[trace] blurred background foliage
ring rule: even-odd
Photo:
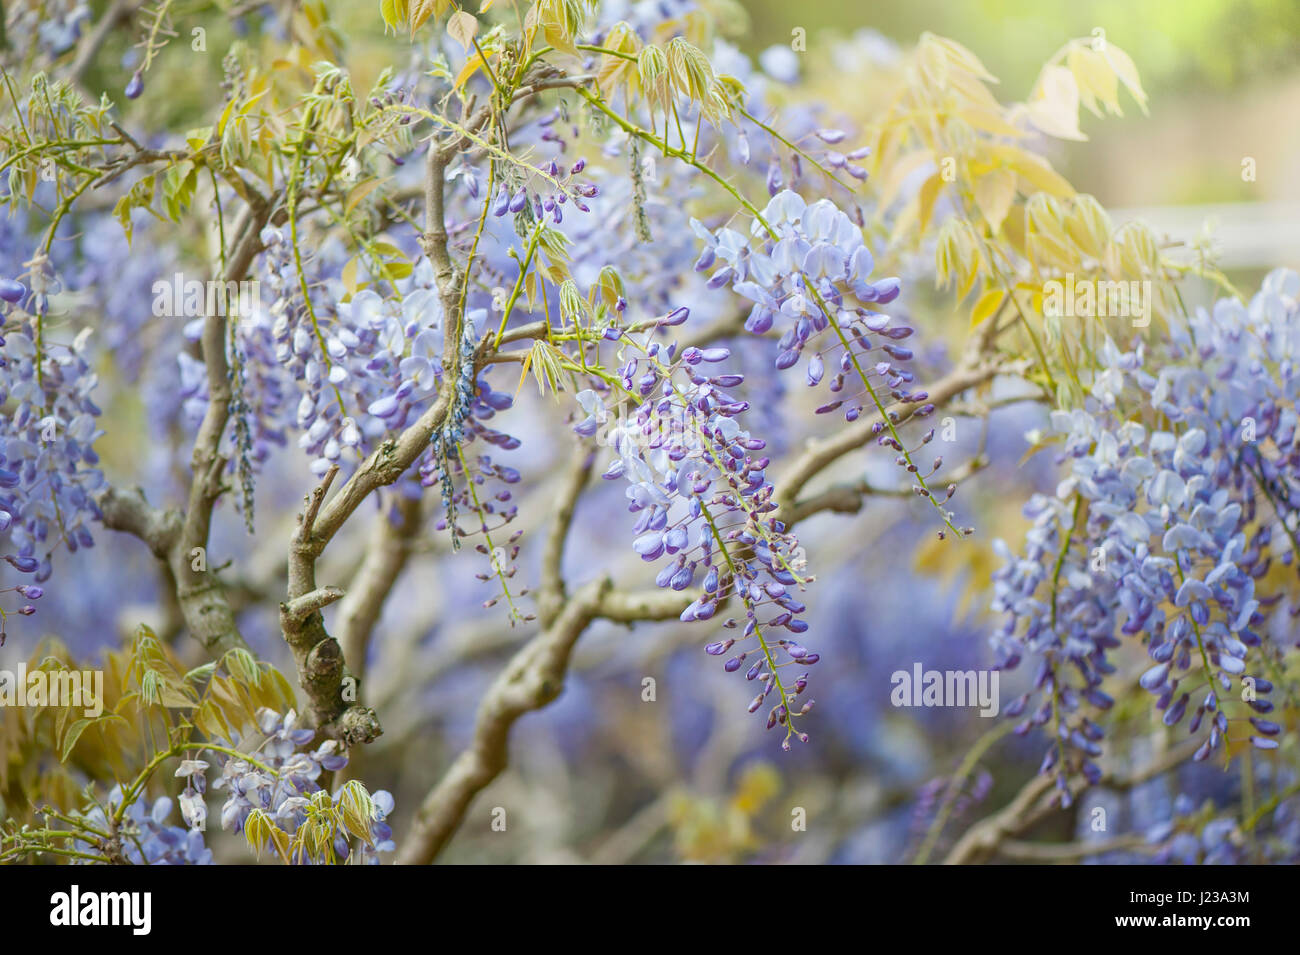
[[[864,26],[907,46],[926,30],[954,38],[976,53],[1002,84],[1000,99],[1026,98],[1042,63],[1068,38],[1088,36],[1098,27],[1137,62],[1152,103],[1149,119],[1130,109],[1123,120],[1084,124],[1089,143],[1069,148],[1058,167],[1079,190],[1093,194],[1108,206],[1263,199],[1300,200],[1300,125],[1277,123],[1279,116],[1300,114],[1300,5],[1292,0],[1034,0],[887,0],[866,4],[850,0],[825,0],[796,6],[781,0],[745,0],[749,28],[736,36],[743,49],[755,53],[774,43],[788,43],[793,27],[804,27],[810,37],[821,33],[842,36]],[[1243,155],[1260,159],[1258,183],[1244,183],[1238,173]],[[1130,161],[1132,155],[1161,156],[1161,163],[1137,164]]]
[[[752,24],[743,42],[752,51],[785,40],[795,19],[811,33],[820,30],[841,31],[850,24],[869,22],[872,28],[903,43],[927,30],[959,38],[964,44],[979,50],[986,65],[1014,90],[1028,87],[1037,72],[1036,65],[1068,36],[1084,36],[1100,25],[1141,64],[1149,93],[1191,95],[1243,86],[1300,67],[1300,50],[1294,37],[1300,32],[1300,6],[1288,0],[981,0],[954,3],[942,0],[879,0],[866,4],[852,0],[824,0],[794,8],[781,0],[744,0]]]
[[[694,861],[897,862],[914,856],[932,830],[956,829],[1006,803],[1036,767],[1040,746],[1002,739],[985,760],[962,764],[970,748],[1006,726],[950,710],[897,710],[888,703],[888,674],[921,659],[960,669],[987,666],[989,539],[1021,540],[1020,506],[1030,490],[1050,489],[1056,478],[1045,454],[1023,461],[1026,431],[1041,424],[1041,409],[1010,404],[993,412],[987,435],[966,428],[948,455],[954,463],[982,451],[995,464],[962,485],[959,510],[971,516],[981,536],[964,548],[928,548],[928,516],[872,502],[853,523],[826,521],[808,532],[820,569],[813,625],[833,651],[819,675],[816,741],[786,757],[737,711],[734,682],[702,659],[698,632],[678,626],[594,628],[582,641],[566,691],[552,706],[521,721],[513,736],[511,769],[477,800],[446,861]],[[1034,142],[1079,192],[1093,194],[1120,225],[1124,209],[1159,210],[1190,206],[1181,240],[1228,211],[1200,208],[1228,202],[1250,232],[1267,209],[1300,202],[1300,6],[1296,0],[909,0],[863,3],[852,0],[702,0],[732,40],[753,57],[780,48],[788,58],[793,29],[808,33],[793,100],[821,99],[860,128],[870,128],[892,90],[885,69],[876,87],[850,58],[874,51],[873,69],[912,48],[925,31],[952,38],[974,53],[1000,82],[993,92],[1003,104],[1027,100],[1043,63],[1068,41],[1101,30],[1137,64],[1148,99],[1147,117],[1125,93],[1122,117],[1081,116],[1082,142]],[[386,735],[356,756],[356,771],[374,788],[390,788],[405,819],[464,742],[482,692],[518,639],[493,620],[453,633],[436,618],[463,582],[446,573],[435,536],[428,535],[385,612],[368,692],[385,719]],[[169,92],[125,108],[134,123],[183,134],[222,79],[221,55],[194,57],[183,37],[164,51],[157,69]],[[303,59],[338,58],[333,45],[345,36],[355,89],[367,89],[382,69],[409,61],[407,38],[384,37],[376,1],[328,4],[338,41],[306,29],[319,43]],[[1115,810],[1115,831],[1164,814],[1178,792],[1223,803],[1240,797],[1241,781],[1216,767],[1198,766],[1178,780],[1151,782]],[[925,276],[909,288],[909,306],[956,351],[970,317]],[[126,634],[150,616],[148,592],[129,605],[103,581],[93,581],[75,615],[115,619]],[[1294,218],[1262,258],[1228,272],[1246,290],[1272,265],[1300,266]],[[616,553],[624,527],[608,527],[611,499],[583,502],[579,516],[589,547]],[[250,553],[233,525],[219,544],[257,579],[276,580],[282,553]],[[133,59],[124,37],[100,61],[106,71],[88,78],[93,88],[119,89]],[[289,49],[281,35],[242,35],[234,22],[210,30],[207,49],[224,52],[239,37],[250,46]],[[1121,699],[1119,736],[1163,735],[1147,710]],[[102,548],[148,581],[153,567],[136,543],[107,537]],[[258,494],[272,504],[302,493],[297,476],[266,479]],[[247,628],[258,649],[274,660],[279,637],[265,619]],[[109,468],[125,472],[140,449],[124,444],[103,448]],[[1075,821],[1060,815],[1034,834],[1068,840]],[[640,694],[643,674],[659,676],[658,705],[647,705]],[[493,830],[491,812],[511,806],[510,839]],[[1253,180],[1241,175],[1245,156],[1257,163]],[[122,405],[109,413],[138,416],[139,409]],[[118,428],[144,432],[121,416]],[[1015,693],[1009,676],[1001,698]]]

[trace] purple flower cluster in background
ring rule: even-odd
[[[165,795],[150,803],[143,799],[136,799],[126,808],[116,829],[126,863],[137,865],[210,865],[214,861],[212,852],[205,842],[203,832],[196,828],[184,828],[166,823],[173,809],[173,800]],[[124,798],[121,786],[115,786],[109,793],[106,807],[95,807],[77,818],[92,829],[106,833],[113,829],[109,822],[109,815],[114,814]],[[75,851],[90,854],[102,853],[104,847],[80,840],[72,840]],[[78,865],[88,860],[74,860]]]
[[[40,342],[38,316],[21,310],[23,301],[40,312],[47,310],[47,300],[39,287],[29,295],[21,283],[8,279],[0,291],[4,304],[0,309],[0,367],[5,373],[0,383],[0,404],[10,403],[13,409],[0,418],[0,532],[15,550],[0,555],[11,568],[42,583],[51,576],[51,555],[61,544],[71,552],[94,545],[89,524],[100,516],[93,495],[104,485],[93,443],[101,434],[97,422],[100,410],[91,397],[98,380],[87,354],[88,328],[67,344]],[[29,601],[41,597],[41,587],[25,585],[7,589]],[[29,616],[35,608],[26,602],[16,612]],[[42,286],[48,278],[36,273],[33,282]]]
[[[1205,734],[1194,759],[1206,759],[1221,746],[1232,725],[1258,749],[1275,750],[1280,726],[1268,718],[1272,683],[1265,677],[1274,653],[1265,626],[1281,598],[1255,593],[1276,558],[1289,567],[1295,564],[1295,505],[1300,484],[1296,410],[1300,276],[1281,270],[1270,275],[1248,307],[1226,300],[1172,328],[1171,358],[1155,375],[1147,371],[1143,347],[1122,353],[1108,342],[1087,409],[1052,414],[1052,426],[1063,442],[1060,461],[1069,471],[1054,496],[1034,495],[1024,511],[1033,521],[1023,557],[996,543],[1006,565],[995,574],[994,608],[1008,617],[992,640],[1004,668],[1035,658],[1034,689],[1006,709],[1014,717],[1029,713],[1018,729],[1049,724],[1053,739],[1041,769],[1056,772],[1062,801],[1069,802],[1066,775],[1077,770],[1096,783],[1103,730],[1085,714],[1084,703],[1105,711],[1113,702],[1100,685],[1115,668],[1109,653],[1121,644],[1115,633],[1138,638],[1153,661],[1139,680],[1169,727],[1188,719],[1189,732]]]

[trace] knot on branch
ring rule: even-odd
[[[314,695],[317,687],[337,687],[341,682],[343,663],[342,651],[337,641],[331,637],[326,637],[310,650],[302,668],[302,683]]]
[[[368,744],[381,735],[383,731],[375,711],[369,707],[353,704],[344,711],[337,721],[337,735],[347,747],[359,744]]]

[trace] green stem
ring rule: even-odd
[[[946,790],[944,799],[931,824],[922,845],[912,862],[916,865],[925,865],[945,827],[963,783],[987,751],[1013,728],[1012,723],[1002,723],[985,732],[976,742],[966,754]]]
[[[544,227],[544,223],[539,222],[531,237],[526,251],[526,255],[503,313],[497,335],[493,347],[499,347],[505,332],[507,323],[521,292]]]
[[[868,394],[877,408],[883,422],[900,450],[900,454],[911,469],[909,472],[948,528],[960,538],[965,536],[964,532],[953,524],[942,504],[933,495],[903,442],[886,407],[870,383],[834,313],[811,281],[805,276],[805,284],[835,332]]]
[[[591,105],[610,119],[626,132],[661,150],[665,156],[676,158],[701,172],[728,192],[773,238],[777,238],[777,234],[758,209],[743,196],[737,189],[709,167],[682,149],[672,147],[663,139],[631,122],[614,111],[601,98],[578,86],[575,90]]]

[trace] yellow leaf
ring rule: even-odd
[[[517,401],[521,391],[532,361],[532,352],[530,349],[522,362],[521,373],[514,397]]]
[[[1104,48],[1103,54],[1116,74],[1138,103],[1144,114],[1147,113],[1147,96],[1142,88],[1136,67],[1130,57],[1123,50],[1108,42]]]
[[[934,154],[928,149],[918,149],[904,156],[890,165],[884,175],[880,176],[879,203],[881,209],[886,209],[893,204],[899,190],[907,179],[914,171],[932,160]]]
[[[287,833],[271,824],[269,836],[273,843],[275,849],[281,860],[288,864],[289,860],[289,837]]]
[[[469,59],[465,65],[457,75],[454,82],[454,87],[458,89],[462,87],[476,72],[484,66],[484,61],[481,55],[477,53]]]
[[[1118,102],[1118,84],[1116,75],[1104,56],[1085,44],[1078,44],[1072,47],[1067,57],[1067,63],[1076,80],[1083,105],[1096,115],[1102,115],[1096,106],[1099,101],[1111,114],[1120,115],[1121,111]]]
[[[246,115],[251,111],[252,107],[270,91],[269,87],[263,89],[254,95],[248,98],[240,108],[239,112],[241,116]]]
[[[781,790],[781,776],[771,764],[767,763],[752,764],[744,771],[738,781],[733,799],[733,805],[742,812],[753,816],[758,810]]]
[[[1012,169],[1036,189],[1060,198],[1071,198],[1074,194],[1074,190],[1070,183],[1057,173],[1042,159],[1014,146],[998,145],[990,150],[991,154]]]
[[[939,42],[939,38],[933,34],[923,33],[914,55],[916,64],[926,84],[933,89],[946,89],[948,85],[950,58]]]
[[[982,176],[976,181],[974,191],[976,203],[988,224],[992,233],[997,234],[1010,209],[1016,193],[1016,175],[1008,169],[998,169]]]
[[[396,32],[400,26],[404,25],[407,21],[408,6],[406,0],[381,0],[381,16],[385,24]]]
[[[349,296],[355,295],[357,289],[357,277],[358,267],[357,258],[353,257],[344,266],[341,273],[341,280]]]
[[[66,762],[68,757],[86,728],[95,721],[89,718],[83,718],[76,721],[64,736],[60,752],[60,760]]]
[[[1043,132],[1057,138],[1083,141],[1087,138],[1078,128],[1079,88],[1074,76],[1069,69],[1059,66],[1045,67],[1040,75],[1034,94],[1026,106],[1027,114],[1033,125]]]
[[[548,43],[556,49],[574,56],[579,56],[571,26],[577,26],[570,22],[564,0],[543,0],[538,6],[538,22]]]
[[[237,104],[237,99],[232,98],[220,115],[217,126],[217,133],[219,137],[223,136],[225,131],[226,125],[231,115]]]
[[[637,78],[637,63],[620,57],[603,53],[597,73],[597,85],[607,97],[612,96],[617,89],[626,84],[630,92],[634,92],[634,82]],[[635,56],[639,53],[640,42],[635,32],[623,21],[609,29],[604,45],[609,49]]]
[[[928,535],[925,543],[918,547],[914,555],[913,569],[918,572],[935,574],[943,568],[945,553],[953,549],[938,541],[935,535]]]
[[[1111,229],[1109,216],[1093,196],[1081,194],[1075,197],[1073,208],[1064,220],[1064,226],[1069,237],[1086,253],[1096,259],[1102,259],[1110,237]]]
[[[530,272],[526,275],[524,286],[529,311],[533,310],[538,294],[538,278],[536,272]]]
[[[998,135],[1019,139],[1025,137],[1025,132],[1004,119],[998,111],[986,108],[966,107],[957,111],[956,116],[975,128]]]
[[[959,43],[948,38],[928,34],[928,39],[941,49],[949,62],[987,82],[996,83],[1000,82],[984,66],[975,54]]]
[[[473,43],[478,27],[478,21],[473,15],[463,10],[459,10],[448,19],[447,30],[448,34],[462,46],[467,53]]]
[[[972,310],[971,323],[971,328],[978,326],[998,311],[1001,307],[1006,298],[1006,292],[999,288],[986,290],[981,296]]]
[[[443,5],[439,0],[416,0],[415,6],[410,9],[408,26],[412,34],[433,15],[440,13]]]
[[[935,173],[922,185],[918,199],[919,205],[918,226],[922,231],[926,228],[935,202],[943,184],[940,174]]]
[[[976,247],[971,253],[969,266],[964,280],[957,291],[957,301],[963,300],[971,291],[979,275],[979,267],[982,255]]]

